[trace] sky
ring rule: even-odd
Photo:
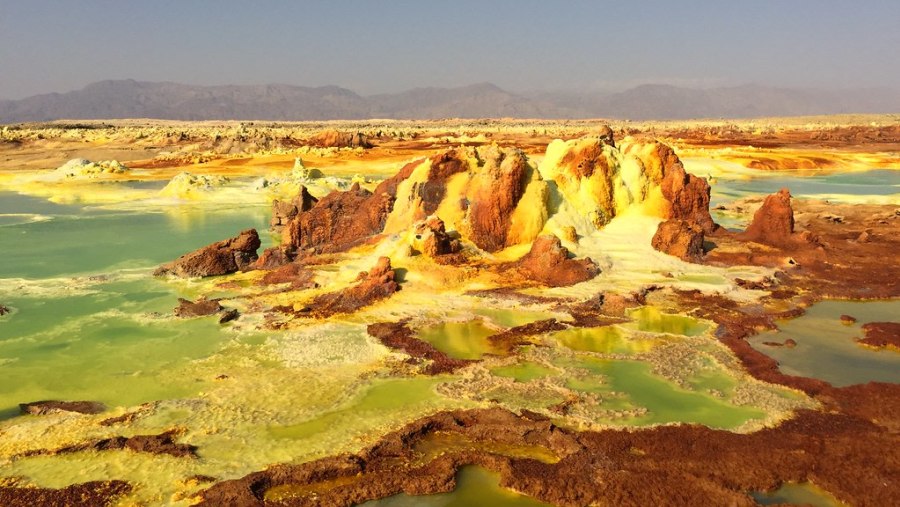
[[[210,0],[0,0],[0,99],[16,99],[41,93],[70,91],[104,79],[131,79],[208,85],[281,83],[306,86],[339,85],[365,95],[432,86],[452,87],[488,81],[511,91],[615,91],[650,82],[704,88],[752,83],[775,86],[817,88],[900,87],[900,0],[673,1],[427,0],[252,1]]]

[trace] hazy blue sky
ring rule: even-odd
[[[512,90],[621,88],[649,82],[709,86],[749,83],[827,88],[900,85],[900,1],[760,1],[478,1],[253,1],[0,0],[0,98],[18,98],[38,93],[74,90],[96,80],[125,78],[205,84],[285,83],[310,86],[337,84],[365,94],[397,91],[419,86],[455,86],[487,81]]]

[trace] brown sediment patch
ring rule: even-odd
[[[352,313],[366,306],[388,297],[400,289],[400,285],[396,280],[395,272],[391,266],[390,259],[386,257],[381,257],[370,271],[359,273],[356,284],[339,291],[323,294],[316,297],[305,307],[300,310],[286,307],[277,307],[273,310],[304,317],[316,317],[323,318],[338,314]]]
[[[201,298],[193,302],[183,298],[178,298],[179,305],[173,309],[174,316],[186,318],[205,316],[214,314],[224,310],[218,299],[213,299],[209,300]]]
[[[291,262],[268,271],[263,276],[257,283],[259,285],[268,285],[289,283],[292,289],[304,289],[317,287],[318,285],[314,280],[315,274],[300,262]]]
[[[112,480],[114,481],[94,481],[71,485],[64,488],[57,489],[22,486],[8,486],[0,485],[0,505],[7,507],[62,506],[71,507],[102,507],[113,505],[118,498],[131,492],[134,487],[126,481]]]
[[[900,322],[871,322],[863,325],[862,328],[865,334],[864,338],[856,340],[861,344],[871,347],[883,349],[890,349],[900,352]]]
[[[367,326],[367,333],[376,338],[384,345],[392,349],[403,351],[416,363],[424,359],[431,362],[424,369],[424,374],[435,375],[452,372],[476,362],[472,360],[458,359],[452,358],[445,353],[440,351],[428,343],[416,338],[414,331],[409,328],[405,322],[396,322],[394,323],[378,323]]]
[[[44,415],[59,412],[69,412],[85,414],[97,414],[105,411],[106,407],[103,403],[92,401],[72,401],[45,400],[20,404],[20,412],[24,415]]]
[[[201,493],[202,505],[265,505],[268,491],[290,492],[291,483],[303,486],[280,500],[289,505],[325,505],[346,506],[403,492],[420,495],[452,490],[454,474],[462,465],[477,464],[500,473],[501,485],[562,507],[595,504],[636,505],[755,505],[746,492],[773,489],[784,482],[813,482],[842,500],[855,505],[888,505],[900,492],[895,477],[900,456],[900,437],[886,428],[852,415],[801,410],[793,420],[746,435],[694,425],[662,426],[639,431],[615,430],[577,433],[554,426],[547,418],[531,413],[516,415],[501,409],[447,411],[426,417],[384,437],[378,444],[356,455],[345,455],[298,465],[281,465],[235,480],[221,482]],[[422,442],[444,434],[460,435],[475,444],[456,451],[451,447],[423,464]],[[500,445],[537,448],[558,456],[558,461],[504,454]]]
[[[511,351],[515,346],[531,343],[527,338],[548,333],[566,329],[571,326],[554,318],[534,322],[510,328],[500,333],[491,335],[487,338],[493,345],[499,349]]]
[[[118,436],[84,442],[55,449],[38,449],[27,451],[18,457],[28,457],[42,455],[57,455],[88,451],[130,450],[136,452],[194,458],[197,457],[197,447],[189,444],[177,443],[176,438],[182,434],[181,430],[176,429],[153,435]]]

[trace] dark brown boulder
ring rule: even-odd
[[[756,212],[751,223],[741,237],[745,240],[782,248],[791,248],[814,244],[815,240],[808,234],[795,232],[794,227],[795,223],[791,201],[791,193],[785,188],[774,194],[767,196],[762,205]]]
[[[58,412],[72,412],[84,414],[97,414],[106,410],[105,405],[99,402],[91,401],[71,401],[45,400],[36,402],[24,403],[19,405],[21,413],[27,415],[43,415]]]
[[[660,185],[664,197],[670,203],[671,207],[669,218],[693,222],[700,226],[705,233],[713,233],[718,227],[714,222],[709,212],[710,196],[710,187],[707,181],[686,172],[681,162],[670,147],[660,143],[658,153],[662,166],[664,175]]]
[[[358,283],[343,290],[318,296],[310,303],[309,314],[324,317],[340,313],[351,313],[380,300],[388,297],[400,289],[400,285],[395,281],[395,274],[388,257],[380,257],[375,266],[369,272],[361,272],[357,278]]]
[[[10,313],[11,310],[6,306],[1,304],[0,305],[0,316],[2,316]]]
[[[704,230],[695,223],[677,219],[670,219],[660,223],[651,243],[654,249],[689,262],[698,262],[703,255]]]
[[[178,298],[179,305],[173,310],[176,317],[188,318],[212,315],[224,310],[218,299],[206,300],[208,299],[199,299],[195,302],[182,298]]]
[[[274,200],[272,204],[272,217],[270,223],[272,229],[278,231],[301,212],[310,210],[319,201],[309,193],[305,186],[301,185],[298,194],[289,201]]]
[[[555,235],[544,235],[535,239],[529,252],[514,264],[515,269],[526,278],[551,287],[568,286],[588,280],[599,274],[600,270],[589,257],[578,260],[569,258],[569,252]]]
[[[298,262],[292,262],[271,270],[266,273],[259,281],[259,285],[268,285],[290,283],[292,289],[299,289],[312,288],[317,286],[314,280],[314,273]]]
[[[242,232],[236,237],[214,243],[182,256],[170,263],[160,266],[153,274],[157,276],[169,274],[181,277],[201,277],[222,275],[250,269],[253,262],[257,260],[257,251],[261,244],[257,231],[253,229],[249,229]]]

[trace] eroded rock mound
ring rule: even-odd
[[[742,239],[785,249],[789,249],[806,246],[816,245],[816,239],[807,232],[796,233],[794,229],[794,214],[791,202],[791,193],[785,188],[774,194],[767,196],[762,205],[756,212],[751,223],[741,237]]]
[[[354,133],[344,132],[331,129],[320,132],[309,140],[309,145],[324,148],[370,148],[373,146],[366,135],[360,132]]]
[[[516,270],[520,272],[525,278],[553,287],[568,286],[588,280],[599,274],[600,270],[589,257],[578,260],[570,258],[568,249],[563,246],[558,238],[552,235],[545,235],[537,238],[533,243],[530,251],[514,264]]]
[[[291,256],[301,251],[311,250],[317,253],[329,253],[343,251],[363,243],[368,238],[381,232],[393,205],[394,197],[379,186],[374,193],[360,187],[357,182],[346,192],[334,191],[320,200],[309,210],[301,213],[287,223],[282,232],[282,246]]]
[[[242,232],[236,237],[214,243],[182,256],[170,263],[160,266],[153,274],[157,276],[169,274],[181,277],[201,277],[223,275],[246,270],[251,268],[251,264],[257,260],[257,251],[261,244],[257,231],[253,229],[249,229]]]
[[[446,232],[444,222],[436,216],[433,216],[415,225],[414,230],[414,248],[426,256],[434,258],[445,255],[456,253],[460,251],[461,246],[458,240],[454,239]]]
[[[705,233],[714,232],[718,227],[712,219],[709,210],[711,188],[707,181],[686,172],[681,162],[670,147],[659,143],[657,152],[662,164],[664,176],[660,184],[663,195],[670,204],[668,217],[693,222],[700,226]]]
[[[93,401],[72,401],[44,400],[28,403],[24,403],[19,405],[21,413],[27,415],[44,415],[59,412],[71,412],[85,414],[97,414],[106,410],[105,405],[99,402]]]
[[[309,211],[319,201],[309,193],[305,186],[301,185],[298,194],[289,201],[274,200],[272,204],[272,216],[270,225],[273,230],[278,231],[301,212]]]
[[[704,232],[701,226],[693,222],[677,219],[670,219],[660,223],[655,234],[652,239],[652,246],[658,251],[678,257],[689,262],[698,262],[703,255]]]
[[[358,283],[341,291],[318,296],[310,304],[310,313],[316,316],[325,317],[340,313],[351,313],[387,297],[401,289],[395,278],[395,274],[388,257],[380,257],[374,267],[367,272],[361,272],[357,278]]]

